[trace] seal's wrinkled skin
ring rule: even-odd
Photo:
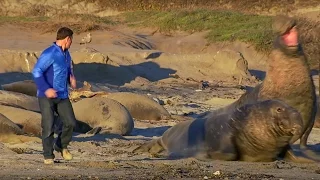
[[[301,133],[302,127],[302,119],[299,113],[294,109],[281,101],[275,100],[268,100],[258,103],[245,105],[230,114],[222,114],[208,118],[204,118],[182,122],[172,127],[165,132],[162,137],[147,143],[135,149],[134,152],[142,152],[146,151],[152,153],[158,153],[166,149],[170,155],[171,154],[185,157],[194,156],[204,160],[236,160],[256,162],[266,162],[276,160],[278,156],[289,143],[294,135]]]

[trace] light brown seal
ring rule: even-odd
[[[106,98],[100,97],[94,97],[90,98],[86,98],[79,101],[73,104],[74,113],[77,120],[87,124],[94,130],[99,129],[99,134],[110,134],[129,135],[134,127],[134,122],[130,114],[126,108],[118,102],[114,100]]]
[[[32,135],[34,131],[29,131],[35,129],[31,129],[28,127],[36,126],[40,126],[35,122],[38,120],[26,122],[27,121],[23,122],[21,121],[26,120],[25,117],[19,119],[20,123],[16,123],[12,121],[6,116],[1,113],[0,114],[0,142],[2,142],[12,144],[22,143],[30,141],[37,142],[41,142],[41,140],[39,137],[39,131],[36,133],[34,133],[38,135],[38,137],[31,137],[28,135]],[[12,110],[10,113],[10,109],[16,110],[15,109],[17,108],[10,107],[3,109],[2,107],[4,106],[0,106],[0,112],[5,111],[5,114],[12,114]],[[13,113],[20,113],[19,109],[18,111],[14,111]],[[25,111],[27,110],[23,110],[21,111]],[[33,113],[35,112],[30,112]]]
[[[24,134],[24,131],[17,125],[5,116],[4,115],[0,113],[0,136],[4,134],[6,135],[9,134],[15,134],[20,135]]]
[[[171,118],[170,113],[162,106],[158,103],[152,99],[145,95],[138,94],[129,92],[109,92],[101,91],[95,92],[91,91],[91,86],[88,82],[84,82],[84,87],[71,91],[69,96],[72,101],[76,101],[82,98],[103,97],[115,100],[125,106],[130,113],[133,118],[141,120],[163,120]]]
[[[1,85],[2,89],[8,91],[16,92],[24,94],[31,96],[36,96],[37,94],[37,88],[35,82],[31,80],[25,80],[23,81],[19,81]]]
[[[7,91],[3,90],[0,90],[0,104],[3,105],[15,107],[23,109],[30,110],[28,111],[40,112],[39,103],[38,104],[38,99],[35,97],[20,93],[16,92]]]
[[[179,123],[167,130],[161,138],[153,140],[135,149],[133,152],[142,152],[146,151],[152,153],[158,153],[165,150],[170,154],[186,157],[193,156],[205,160],[226,160],[230,161],[234,160],[249,161],[259,161],[264,162],[276,160],[290,142],[293,136],[300,133],[302,129],[302,119],[298,111],[291,107],[281,101],[275,100],[268,100],[252,104],[245,105],[229,114],[222,114],[208,118],[202,118],[191,121],[187,121]]]
[[[107,95],[107,99],[108,98],[115,100],[119,102],[126,107],[132,116],[133,118],[141,120],[163,120],[168,119],[171,117],[169,112],[162,106],[158,103],[152,99],[145,95],[137,94],[129,92],[117,92],[115,93],[111,93]]]
[[[14,123],[18,125],[24,132],[25,134],[32,135],[39,137],[41,137],[41,117],[40,113],[30,111],[18,108],[8,106],[0,105],[0,113],[4,115]]]

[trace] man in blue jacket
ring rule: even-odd
[[[60,152],[65,160],[72,160],[72,155],[67,148],[71,140],[74,127],[76,122],[74,112],[68,96],[68,82],[72,88],[76,88],[76,80],[73,74],[71,66],[71,57],[68,50],[72,44],[73,32],[72,30],[66,27],[62,27],[57,32],[56,41],[49,47],[43,51],[34,67],[33,73],[34,80],[37,86],[37,93],[42,119],[41,123],[42,129],[42,138],[44,162],[46,164],[53,164],[55,158],[53,153],[54,135],[53,126],[54,128],[54,113],[56,112],[63,124],[61,133],[58,136],[55,145],[55,150]]]

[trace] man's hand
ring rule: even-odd
[[[49,98],[56,98],[57,97],[56,90],[52,88],[50,88],[46,90],[45,93],[46,97]]]
[[[74,75],[70,75],[70,85],[72,89],[76,89],[76,79]]]

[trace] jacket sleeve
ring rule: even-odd
[[[69,51],[67,55],[68,61],[68,69],[67,67],[68,71],[68,75],[67,80],[70,85],[70,76],[73,75],[71,76],[75,75],[73,73],[73,68],[72,61]]]
[[[39,90],[44,92],[48,89],[51,88],[47,81],[46,80],[44,76],[44,72],[53,64],[53,59],[51,55],[42,54],[39,58],[37,62],[34,67],[33,71],[32,72],[34,78],[35,84],[36,82],[37,87]]]

